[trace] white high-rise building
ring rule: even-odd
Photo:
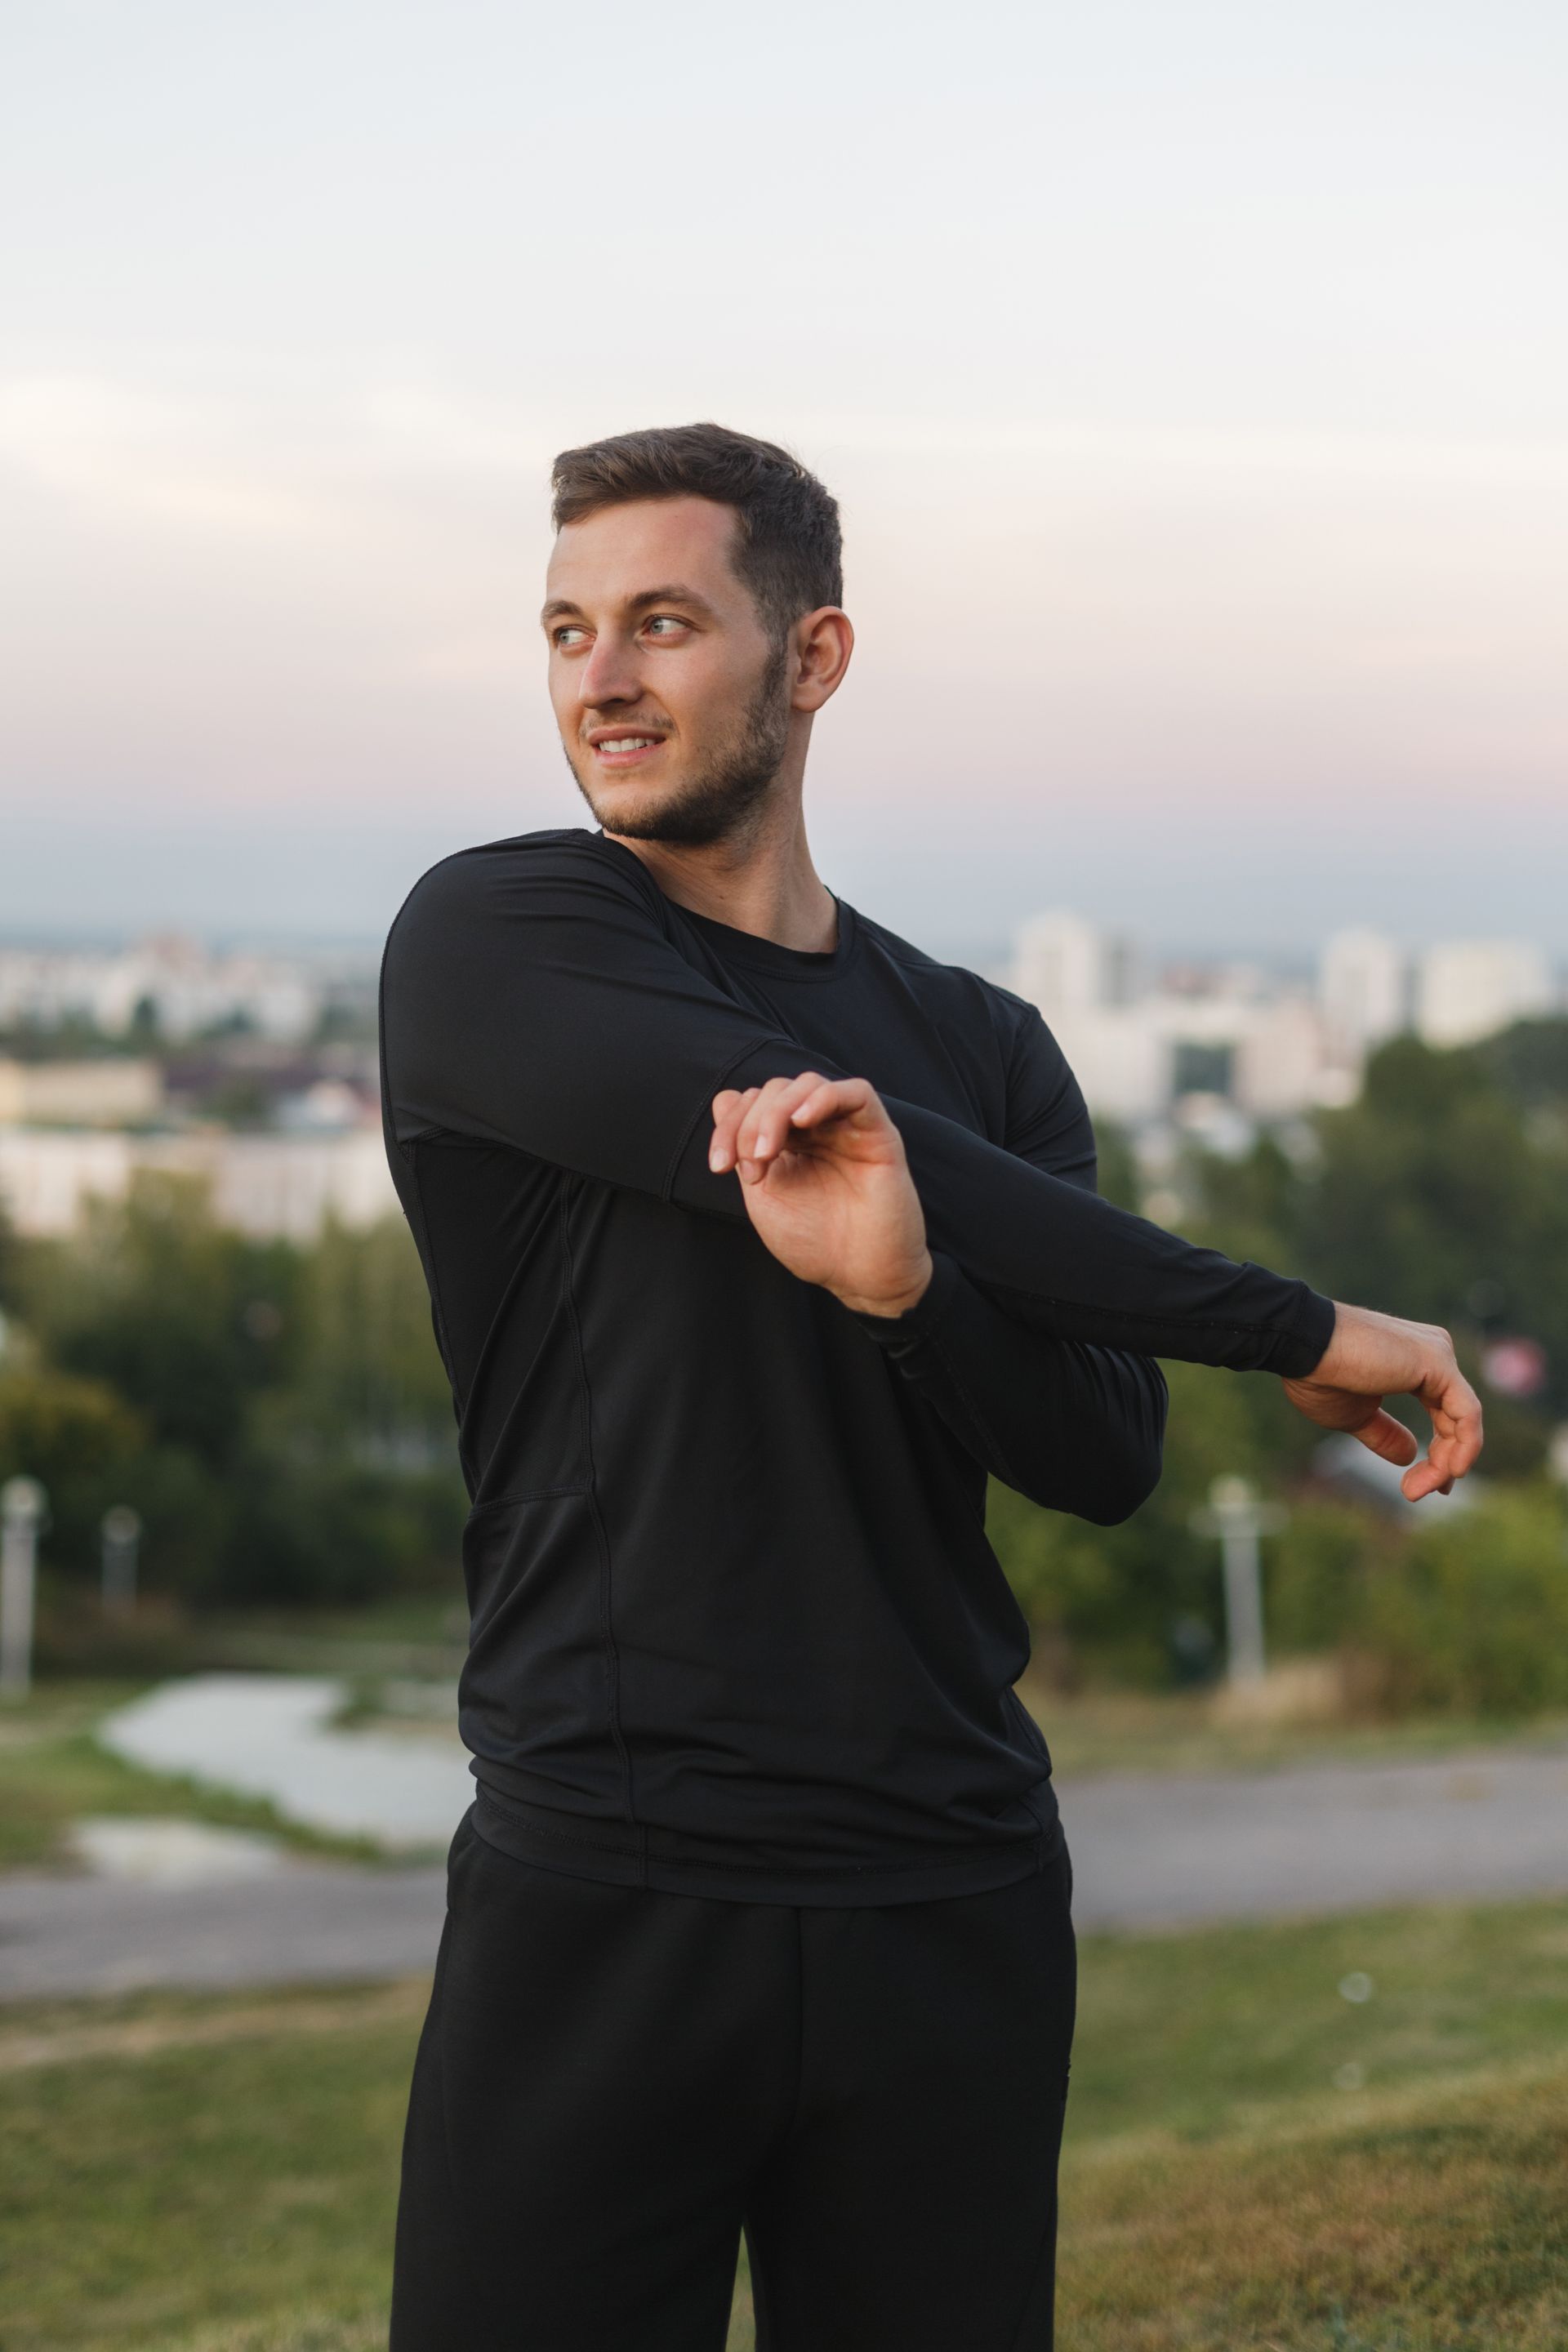
[[[1556,994],[1550,965],[1540,949],[1528,941],[1472,940],[1436,943],[1421,957],[1417,973],[1416,1024],[1424,1040],[1438,1047],[1471,1043],[1496,1034],[1516,1020],[1552,1010]]]
[[[1329,1097],[1323,1019],[1310,999],[1283,989],[1257,969],[1234,965],[1206,975],[1210,986],[1187,989],[1152,986],[1141,957],[1131,944],[1069,912],[1056,910],[1032,919],[1017,934],[1011,985],[1037,1006],[1071,1065],[1093,1112],[1140,1126],[1169,1115],[1177,1099],[1196,1090],[1231,1097],[1239,1110],[1257,1118],[1288,1117]]]
[[[1039,1007],[1046,1019],[1129,1003],[1141,992],[1140,961],[1132,943],[1068,910],[1052,910],[1026,921],[1016,935],[1013,970],[1015,989]]]
[[[1359,1061],[1367,1050],[1410,1025],[1409,959],[1394,941],[1373,929],[1357,929],[1334,933],[1324,944],[1319,961],[1318,1002],[1334,1045],[1346,1058]]]

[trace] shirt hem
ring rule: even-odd
[[[771,1869],[719,1859],[675,1858],[613,1843],[610,1824],[598,1838],[587,1824],[580,1837],[532,1822],[480,1782],[472,1811],[473,1828],[490,1846],[519,1860],[570,1877],[712,1899],[805,1907],[856,1908],[898,1905],[993,1891],[1033,1874],[1051,1864],[1063,1840],[1059,1816],[1014,1843],[910,1864],[881,1864],[803,1870]]]

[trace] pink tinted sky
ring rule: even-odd
[[[1324,6],[1293,15],[1227,0],[952,12],[810,5],[774,20],[693,5],[665,23],[618,1],[581,21],[474,0],[386,7],[349,0],[214,12],[189,0],[25,2],[7,13],[2,201],[34,226],[0,265],[10,344],[0,385],[5,657],[4,928],[193,923],[374,932],[423,859],[468,838],[584,816],[548,728],[534,628],[547,458],[564,440],[704,413],[789,440],[841,495],[860,655],[815,755],[814,833],[836,887],[934,942],[990,940],[1038,904],[1074,902],[1178,944],[1305,947],[1339,920],[1568,938],[1560,877],[1568,840],[1568,331],[1556,294],[1568,184],[1560,125],[1568,21],[1549,5]]]

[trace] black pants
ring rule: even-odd
[[[742,2227],[750,2249],[760,2352],[1047,2352],[1051,2342],[1058,2167],[1077,1979],[1068,1856],[999,1891],[915,1904],[845,1909],[735,1903],[579,1881],[514,1859],[487,1845],[468,1815],[458,1829],[448,1861],[448,1911],[406,2119],[394,2286],[391,2352],[722,2352]]]

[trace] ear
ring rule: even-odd
[[[804,615],[792,629],[793,672],[791,703],[795,709],[814,713],[835,694],[848,667],[854,646],[854,630],[847,614],[837,606],[826,606]]]

